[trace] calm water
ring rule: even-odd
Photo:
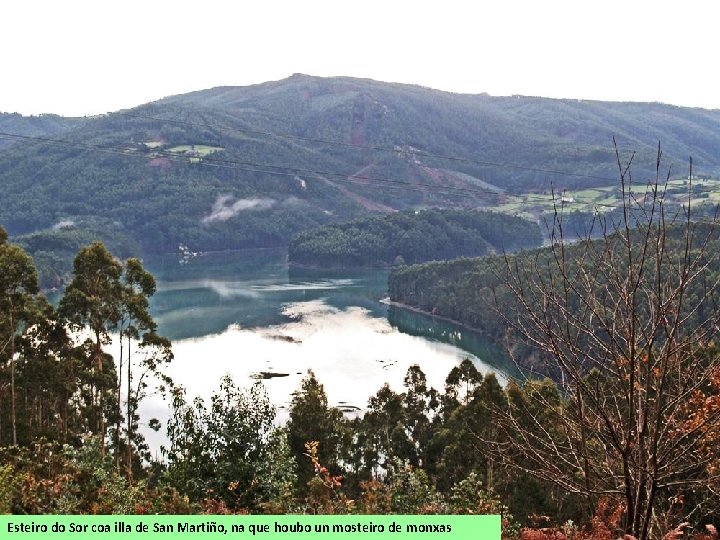
[[[176,383],[185,386],[190,396],[209,396],[219,385],[220,378],[228,372],[239,385],[245,386],[262,376],[272,400],[283,413],[304,375],[311,368],[325,387],[330,404],[352,410],[365,408],[369,397],[386,382],[401,392],[403,378],[410,364],[419,364],[433,387],[441,389],[448,372],[465,357],[470,357],[483,372],[492,371],[509,374],[500,352],[477,335],[461,327],[379,303],[386,295],[388,270],[337,271],[331,272],[289,270],[285,260],[286,250],[250,250],[202,255],[179,264],[177,257],[149,259],[144,262],[158,280],[158,291],[152,300],[151,307],[161,333],[172,339],[175,358],[169,371]],[[143,416],[167,417],[167,406],[158,397],[146,402]]]

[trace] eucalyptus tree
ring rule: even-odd
[[[405,429],[406,413],[404,406],[403,395],[394,392],[386,382],[368,401],[368,407],[362,422],[365,452],[365,467],[370,471],[376,471],[380,468],[387,468],[396,458],[402,460],[412,453],[412,444]]]
[[[112,357],[103,351],[103,346],[110,344],[110,331],[115,328],[121,317],[123,297],[123,285],[121,281],[122,265],[105,247],[101,242],[96,242],[79,250],[73,264],[73,278],[60,302],[59,313],[76,330],[83,331],[87,328],[92,336],[84,344],[84,348],[89,354],[91,376],[89,392],[89,405],[88,409],[89,427],[99,435],[101,453],[105,452],[106,416],[113,418],[117,412],[117,404],[113,404],[116,375]]]
[[[83,424],[80,413],[74,399],[83,373],[78,368],[78,357],[65,327],[57,318],[56,311],[43,295],[37,295],[32,302],[26,327],[18,337],[16,360],[16,388],[18,427],[18,444],[27,445],[40,438],[52,441],[71,442]]]
[[[0,227],[0,361],[2,366],[9,371],[11,440],[13,445],[17,445],[16,362],[17,345],[19,335],[28,325],[38,291],[38,285],[37,274],[31,257],[19,247],[8,243],[6,231]]]
[[[431,440],[439,424],[438,410],[440,405],[438,393],[435,389],[428,386],[426,375],[416,363],[409,367],[404,380],[404,385],[406,390],[403,394],[403,401],[405,413],[404,425],[407,437],[410,443],[409,454],[401,457],[408,460],[413,467],[427,467]]]
[[[443,408],[446,415],[449,415],[458,405],[462,404],[467,405],[472,398],[475,388],[483,382],[483,375],[478,371],[473,362],[469,358],[465,358],[459,365],[452,368],[445,380],[445,392],[443,398]]]
[[[221,380],[220,390],[211,397],[209,406],[200,397],[188,404],[183,388],[173,389],[172,415],[166,428],[171,447],[167,450],[168,466],[166,480],[174,487],[194,501],[215,500],[234,510],[257,510],[263,508],[279,508],[287,505],[292,496],[292,488],[296,481],[295,466],[284,430],[275,425],[275,408],[270,402],[264,387],[259,381],[247,389],[240,389],[228,375]]]
[[[146,271],[139,259],[131,258],[123,263],[112,256],[102,243],[96,242],[80,250],[74,261],[72,282],[68,286],[60,303],[59,313],[78,332],[89,331],[90,337],[81,346],[89,362],[88,407],[89,428],[98,433],[102,452],[104,452],[108,422],[114,422],[113,437],[116,467],[120,465],[124,443],[125,466],[128,476],[132,477],[133,451],[143,448],[142,439],[137,431],[138,421],[137,412],[140,402],[150,392],[166,390],[172,384],[161,368],[173,358],[169,340],[157,334],[157,326],[149,311],[149,297],[156,292],[156,283],[152,275]],[[114,331],[119,332],[120,354],[116,367],[113,357],[103,349],[111,342],[110,333]],[[121,408],[123,381],[125,385],[125,408]],[[125,441],[121,443],[122,422],[125,422]]]
[[[117,382],[117,400],[120,402],[124,362],[126,379],[125,428],[125,464],[128,477],[132,478],[133,446],[139,451],[144,444],[137,432],[138,419],[137,412],[140,402],[150,392],[159,391],[163,392],[172,386],[172,381],[163,372],[162,367],[173,359],[170,341],[157,334],[157,326],[149,311],[149,299],[156,291],[156,283],[152,274],[145,270],[140,259],[132,258],[125,261],[122,285],[119,327],[120,357],[118,362],[119,370]],[[118,415],[116,426],[117,463],[119,463],[120,445],[120,415]],[[138,342],[134,355],[132,348],[134,342]],[[126,344],[127,351],[124,355],[123,340]]]

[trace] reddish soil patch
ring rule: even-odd
[[[147,164],[152,167],[156,167],[164,169],[172,168],[172,162],[168,158],[160,157],[151,159]]]

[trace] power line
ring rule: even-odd
[[[395,144],[394,146],[362,145],[333,140],[272,132],[250,128],[235,128],[199,122],[193,122],[176,119],[120,111],[111,114],[124,116],[132,118],[177,124],[189,127],[210,129],[215,131],[244,134],[250,133],[280,139],[295,140],[341,147],[360,151],[369,150],[381,152],[398,153],[403,152],[402,146],[411,146],[407,144]],[[586,178],[610,182],[615,182],[618,178],[583,173],[564,171],[507,163],[503,163],[458,156],[453,156],[423,151],[411,147],[410,153],[415,156],[469,163],[485,167],[523,170],[523,171],[579,178]],[[706,164],[707,167],[720,168],[720,165]],[[656,156],[653,150],[653,164]],[[212,108],[207,111],[213,112]]]
[[[479,195],[499,199],[510,197],[521,198],[525,201],[533,201],[539,203],[550,203],[554,200],[545,195],[529,193],[521,195],[500,193],[494,190],[484,189],[477,186],[457,186],[441,185],[362,175],[347,175],[339,173],[294,167],[274,165],[245,161],[213,158],[205,156],[195,165],[208,166],[280,176],[297,177],[302,174],[315,176],[331,184],[340,183],[368,186],[368,182],[376,182],[369,187],[418,190],[431,189],[435,192],[458,195]],[[149,157],[128,146],[106,146],[67,140],[0,132],[0,137],[12,139],[40,142],[129,157]],[[160,157],[179,163],[188,163],[188,157],[174,152],[153,149],[153,157]],[[615,205],[573,198],[573,202],[597,208],[614,208]]]
[[[282,176],[294,177],[304,173],[322,178],[328,177],[333,178],[337,182],[365,185],[369,182],[383,183],[387,185],[377,187],[432,188],[438,191],[453,191],[468,194],[479,194],[499,196],[504,195],[492,190],[485,190],[478,188],[455,186],[439,186],[434,184],[406,182],[401,180],[363,175],[346,175],[329,171],[322,171],[286,166],[281,166],[245,161],[202,157],[196,165],[207,166]],[[26,140],[77,148],[128,157],[147,157],[133,149],[131,150],[126,147],[118,147],[106,146],[42,137],[15,134],[0,132],[0,137],[22,140]],[[188,157],[183,155],[167,151],[153,150],[154,156],[182,163],[188,163]]]
[[[469,186],[469,187],[441,185],[418,182],[411,182],[383,177],[375,177],[359,174],[346,174],[297,167],[273,165],[247,161],[203,157],[198,164],[208,166],[274,175],[295,177],[302,174],[316,176],[324,179],[333,178],[335,182],[367,186],[369,181],[375,183],[374,187],[393,187],[411,189],[429,188],[441,192],[460,194],[481,195],[500,198],[508,195],[492,190]],[[123,147],[105,146],[43,137],[23,135],[0,132],[0,137],[34,141],[39,142],[83,149],[128,157],[146,157],[136,151]],[[161,157],[175,162],[188,163],[188,157],[173,152],[158,150],[153,150],[154,157]]]
[[[399,144],[395,147],[368,145],[357,145],[340,141],[306,137],[288,134],[281,134],[248,128],[237,129],[239,128],[224,127],[203,123],[194,122],[123,112],[118,112],[114,114],[133,118],[172,123],[190,127],[211,129],[218,131],[244,134],[251,133],[271,137],[337,146],[357,150],[367,150],[396,153],[400,151],[397,147],[404,146]],[[452,161],[469,163],[487,167],[523,170],[523,171],[566,176],[587,178],[605,181],[615,181],[615,178],[611,178],[583,173],[576,173],[512,164],[495,162],[470,158],[432,153],[413,149],[411,153],[415,156]]]

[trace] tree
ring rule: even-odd
[[[110,356],[104,353],[102,347],[110,342],[109,331],[116,326],[121,317],[122,289],[121,281],[122,265],[110,254],[102,243],[96,242],[80,250],[75,258],[73,266],[73,281],[68,285],[59,307],[60,315],[67,320],[69,324],[80,330],[88,327],[94,339],[86,347],[90,353],[93,376],[90,391],[90,406],[88,411],[90,418],[90,427],[98,434],[102,454],[105,448],[106,414],[118,414],[117,407],[106,407],[108,398],[112,398],[116,380],[115,367]]]
[[[74,440],[76,435],[83,431],[84,422],[73,398],[78,390],[82,374],[79,368],[78,357],[64,325],[58,320],[55,310],[42,295],[37,295],[32,303],[32,310],[23,333],[18,336],[16,366],[18,445],[27,445],[41,438],[51,441],[69,442]]]
[[[296,480],[293,461],[284,431],[274,426],[275,411],[260,381],[247,390],[239,389],[227,375],[222,379],[219,392],[212,396],[209,409],[199,397],[191,405],[187,403],[182,389],[174,389],[173,411],[167,430],[171,445],[167,453],[169,464],[167,478],[171,485],[194,500],[215,499],[234,509],[258,509],[269,503],[276,505],[289,497]]]
[[[13,446],[18,444],[17,430],[16,373],[16,360],[18,335],[28,327],[37,303],[38,284],[36,271],[31,258],[21,248],[7,243],[7,233],[0,226],[0,366],[9,366],[10,378],[10,415],[12,439]]]
[[[462,403],[466,405],[472,399],[474,390],[483,381],[483,377],[469,358],[464,358],[460,365],[452,368],[447,377],[445,383],[445,409],[448,414],[459,405],[459,400],[462,399]]]
[[[119,324],[120,357],[118,362],[119,368],[117,387],[117,401],[120,402],[123,360],[126,364],[126,405],[125,412],[126,432],[125,449],[126,468],[128,479],[133,477],[133,447],[139,450],[144,443],[137,431],[137,410],[142,399],[147,396],[148,392],[157,390],[163,392],[172,386],[172,380],[161,372],[163,365],[169,363],[173,357],[170,341],[156,333],[157,326],[149,311],[149,297],[156,292],[156,284],[153,276],[145,270],[139,259],[132,258],[125,261],[123,285],[121,292],[121,308]],[[119,463],[119,444],[121,415],[118,415],[116,426],[117,463]],[[138,342],[135,357],[132,353],[133,340]],[[123,337],[127,345],[127,354],[124,360]],[[155,383],[155,388],[150,390],[151,378]],[[140,372],[133,373],[133,364]]]
[[[496,424],[497,420],[495,410],[504,410],[506,401],[505,396],[494,374],[490,373],[484,377],[478,372],[470,360],[466,359],[459,366],[452,369],[446,380],[446,394],[444,398],[446,404],[445,419],[432,442],[432,446],[438,449],[438,488],[446,490],[455,483],[461,481],[471,473],[481,475],[485,480],[487,489],[494,489],[494,463],[485,441],[491,440],[495,443],[499,442]],[[461,404],[458,400],[458,387],[464,387]]]
[[[436,427],[434,422],[439,404],[437,393],[434,388],[428,388],[425,374],[418,365],[414,364],[409,367],[404,380],[406,391],[403,395],[405,414],[405,427],[408,438],[412,447],[409,454],[402,457],[408,460],[411,465],[416,467],[420,466],[427,467],[428,463],[428,448]]]
[[[514,295],[515,307],[504,315],[507,326],[539,352],[546,370],[558,380],[559,391],[531,391],[512,403],[501,422],[519,468],[584,496],[591,507],[602,497],[616,497],[624,506],[623,530],[641,540],[650,537],[659,515],[673,513],[688,518],[695,509],[682,506],[683,495],[718,481],[718,471],[706,466],[720,451],[716,444],[711,455],[702,454],[720,416],[720,409],[712,411],[699,422],[689,424],[685,402],[705,388],[719,366],[719,356],[703,353],[718,331],[718,230],[716,220],[709,224],[693,222],[691,206],[692,182],[688,182],[688,205],[674,209],[663,199],[669,176],[660,180],[661,154],[659,148],[655,180],[639,191],[634,189],[630,168],[632,158],[623,164],[616,146],[622,202],[617,212],[607,217],[598,214],[593,227],[603,235],[593,242],[589,235],[576,243],[564,236],[562,205],[557,208],[550,230],[551,245],[547,256],[539,252],[527,265],[505,256],[504,285]],[[498,445],[495,449],[507,456],[509,448]]]
[[[335,474],[339,474],[340,465],[341,439],[344,431],[342,426],[343,420],[342,414],[338,409],[328,406],[327,396],[322,385],[311,370],[302,381],[300,389],[293,396],[290,407],[289,418],[287,425],[288,441],[298,467],[298,486],[302,489],[314,475],[307,457],[306,444],[314,441],[318,442],[317,449],[317,460]]]
[[[368,402],[368,409],[362,420],[362,433],[365,453],[364,464],[369,471],[376,471],[378,467],[387,468],[394,459],[400,459],[404,458],[412,453],[413,447],[405,428],[405,413],[403,395],[395,393],[386,382]]]

